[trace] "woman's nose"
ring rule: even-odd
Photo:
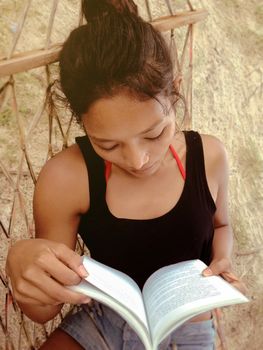
[[[149,156],[147,152],[139,147],[129,147],[129,149],[126,149],[125,154],[125,161],[129,168],[136,170],[140,170],[149,160]]]

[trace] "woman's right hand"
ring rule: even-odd
[[[65,286],[78,284],[82,279],[88,275],[82,263],[82,257],[80,256],[64,244],[59,243],[45,239],[30,239],[18,241],[10,248],[7,259],[6,268],[7,275],[10,277],[13,295],[16,301],[25,304],[37,305],[41,306],[46,305],[58,305],[64,303],[80,304],[89,302],[90,298],[79,293],[72,291]]]

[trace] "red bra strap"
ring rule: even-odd
[[[112,163],[108,161],[105,161],[105,174],[106,184],[108,181],[109,177],[111,173],[111,171]]]
[[[169,147],[176,161],[181,174],[184,180],[186,179],[186,173],[181,161],[178,155],[172,145],[169,146]]]

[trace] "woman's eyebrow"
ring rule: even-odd
[[[139,135],[141,135],[153,130],[154,129],[162,123],[163,123],[163,120],[159,121],[158,121],[155,123],[150,127],[143,131],[138,134]]]
[[[162,121],[159,121],[153,124],[153,125],[139,133],[138,135],[141,135],[153,130],[154,129],[162,123],[164,121],[160,120]],[[89,135],[89,137],[90,137],[96,141],[101,142],[116,142],[116,140],[112,140],[108,139],[100,138],[93,135]]]

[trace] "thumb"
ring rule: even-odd
[[[209,268],[211,267],[207,267],[204,271],[203,269],[202,275],[206,277],[211,276],[213,275],[213,271]]]
[[[203,275],[206,276],[216,275],[217,276],[230,271],[231,269],[231,263],[229,259],[223,258],[225,259],[216,260],[212,261],[210,265],[203,271]]]
[[[203,276],[206,276],[219,275],[224,271],[226,270],[226,265],[225,267],[224,261],[220,260],[221,261],[215,261],[210,264],[203,272]]]

